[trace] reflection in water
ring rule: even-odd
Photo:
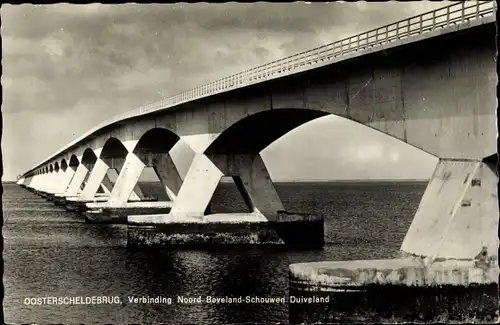
[[[386,258],[398,251],[426,184],[279,184],[277,188],[288,210],[325,215],[325,249],[312,251],[288,251],[276,248],[242,248],[220,247],[207,250],[167,249],[150,249],[130,250],[126,248],[126,225],[98,225],[86,224],[83,218],[54,205],[15,185],[5,185],[3,198],[5,225],[4,229],[5,293],[4,306],[6,323],[143,323],[196,324],[254,322],[286,322],[288,318],[288,304],[179,304],[176,297],[223,297],[256,296],[261,297],[288,296],[288,267],[289,263],[323,260]],[[26,305],[22,302],[28,297],[59,296],[104,296],[121,296],[122,304],[86,305]],[[223,212],[240,208],[233,204],[238,194],[231,183],[218,188],[212,202],[214,211]],[[128,302],[128,297],[158,297],[173,297],[173,304],[136,304]],[[155,192],[158,187],[142,184],[143,191],[147,195]]]

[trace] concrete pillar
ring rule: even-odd
[[[26,176],[21,184],[22,185],[26,187],[29,187],[30,183],[31,184],[33,177],[31,176],[27,176],[27,178]]]
[[[43,175],[44,177],[44,174],[36,174],[38,175],[34,175],[32,180],[30,184],[30,186],[32,189],[39,190],[40,186],[40,182]]]
[[[276,219],[279,212],[285,210],[262,159],[259,154],[221,155],[212,155],[196,154],[180,190],[171,213],[177,218],[190,217],[197,217],[202,218],[222,176],[233,176],[237,186],[252,212],[259,212],[271,221]]]
[[[171,215],[180,219],[187,217],[194,217],[203,218],[206,209],[213,195],[220,180],[224,174],[205,154],[196,154],[182,184],[171,211]]]
[[[31,177],[31,180],[27,186],[28,187],[32,189],[36,189],[39,177],[42,175],[40,174],[36,174]]]
[[[91,201],[94,197],[106,174],[109,168],[107,164],[101,159],[97,159],[97,160],[90,174],[90,176],[80,197],[83,200],[87,200]]]
[[[66,193],[66,191],[75,173],[76,172],[72,169],[73,168],[67,167],[66,171],[59,170],[58,175],[58,179],[55,187],[54,188],[54,193],[58,194],[62,194]]]
[[[496,256],[498,248],[498,235],[497,231],[499,218],[497,189],[498,177],[496,173],[496,166],[492,163],[486,163],[479,161],[440,159],[431,179],[422,198],[415,216],[401,247],[402,251],[410,254],[428,258],[430,262],[438,258],[451,259],[474,259],[483,249],[487,250],[489,256]]]
[[[51,173],[50,172],[40,175],[39,179],[37,183],[37,187],[36,189],[40,191],[47,192],[49,187],[50,181],[50,179]]]
[[[161,154],[155,154],[152,160],[152,166],[155,172],[166,192],[171,201],[174,201],[178,194],[183,182],[181,177],[169,153],[165,153]]]
[[[280,198],[271,179],[268,171],[259,153],[256,155],[235,155],[235,169],[234,174],[239,175],[239,177],[234,178],[236,184],[239,188],[244,198],[247,196],[251,201],[249,206],[253,211],[257,211],[263,214],[267,217],[276,216],[277,211],[285,211],[284,207]]]
[[[100,186],[103,192],[103,193],[110,194],[114,187],[114,185],[110,178],[109,177],[109,176],[106,172],[106,174],[104,177]]]
[[[71,180],[65,193],[66,196],[76,196],[85,178],[88,173],[88,170],[86,166],[80,163],[77,168]]]
[[[125,162],[126,159],[118,158],[116,159],[110,159],[109,165],[110,169],[114,169],[118,175],[119,175],[124,166]],[[134,187],[133,191],[130,196],[129,199],[135,201],[139,201],[144,198],[144,194],[137,183]],[[112,187],[108,187],[109,191],[111,192],[114,186],[110,186]]]
[[[54,188],[56,185],[58,180],[58,176],[56,172],[54,171],[49,173],[48,173],[45,179],[43,186],[43,191],[50,194],[54,193]]]
[[[86,185],[91,174],[92,169],[94,168],[94,164],[93,164],[88,167],[88,173],[86,174],[82,183],[78,189],[78,194],[81,194],[83,191]]]
[[[136,155],[132,153],[128,153],[124,164],[120,172],[116,182],[111,192],[109,201],[108,201],[110,205],[116,205],[125,204],[131,196],[144,169],[145,165]],[[142,190],[140,193],[142,194]],[[136,194],[137,197],[137,191]]]

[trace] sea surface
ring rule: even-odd
[[[3,204],[4,222],[4,283],[5,289],[4,308],[5,322],[9,324],[18,323],[152,324],[156,323],[185,324],[288,322],[288,303],[197,304],[177,304],[177,296],[186,298],[202,296],[223,297],[288,297],[288,265],[292,263],[327,260],[345,260],[390,258],[396,255],[427,185],[421,182],[353,183],[336,183],[279,183],[275,185],[288,211],[319,214],[325,217],[325,246],[322,250],[298,251],[258,247],[248,249],[224,247],[203,250],[171,249],[133,251],[126,248],[126,225],[87,225],[81,216],[66,211],[14,184],[4,184]],[[244,212],[244,203],[233,184],[220,184],[211,203],[213,212]],[[119,296],[121,304],[30,305],[25,303],[26,298],[50,297],[62,297]],[[130,303],[128,297],[158,297],[173,298],[172,304]],[[161,190],[155,183],[141,183],[144,194],[152,195]]]

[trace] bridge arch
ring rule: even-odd
[[[275,110],[262,111],[245,117],[237,121],[225,129],[220,134],[205,151],[206,154],[257,154],[273,142],[292,130],[301,125],[318,118],[330,114],[321,111],[302,109],[281,109]]]
[[[203,153],[208,154],[258,154],[272,143],[293,130],[311,121],[328,115],[346,119],[353,123],[357,124],[361,127],[365,127],[397,140],[434,156],[435,155],[411,143],[402,140],[397,137],[373,127],[349,118],[334,114],[328,111],[298,108],[284,108],[282,109],[277,109],[262,111],[247,116],[235,122],[224,129]]]
[[[78,167],[79,163],[77,156],[74,153],[69,159],[68,167],[73,168],[71,169],[76,169]]]
[[[106,159],[125,158],[128,153],[127,149],[119,139],[114,137],[110,137],[105,142],[99,157],[101,159]]]
[[[59,172],[60,168],[59,163],[56,161],[54,164],[54,170],[56,173]]]
[[[90,170],[93,165],[94,165],[97,159],[97,157],[93,150],[90,148],[86,148],[83,153],[81,160],[81,163]],[[74,161],[73,158],[72,159],[72,161]],[[73,157],[75,155],[71,156]],[[76,160],[76,155],[75,158]]]
[[[49,167],[49,172],[52,173],[54,169],[52,164],[50,164]]]
[[[63,172],[65,172],[67,170],[68,166],[68,165],[65,158],[63,158],[61,162],[61,166],[60,167]]]
[[[141,155],[151,153],[168,153],[180,139],[178,135],[170,130],[163,128],[154,128],[145,132],[140,138],[133,151],[136,154]]]

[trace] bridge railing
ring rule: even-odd
[[[100,124],[98,128],[116,121],[157,110],[174,106],[197,99],[255,83],[284,75],[290,74],[299,69],[324,63],[350,53],[368,49],[375,46],[393,42],[413,36],[423,34],[442,28],[487,16],[495,13],[496,1],[484,1],[472,2],[464,1],[402,20],[328,44],[262,65],[209,83],[164,99],[143,106],[138,109],[129,110]]]
[[[496,1],[480,1],[476,2],[464,1],[405,19],[365,32],[349,37],[306,51],[237,73],[178,94],[143,106],[138,109],[129,110],[108,120],[102,122],[84,135],[67,146],[67,148],[75,144],[88,135],[106,126],[121,120],[163,109],[208,96],[290,74],[303,70],[312,68],[317,65],[324,64],[351,53],[365,50],[375,46],[386,44],[417,35],[422,35],[446,27],[463,23],[495,14],[496,10]]]
[[[446,7],[412,17],[366,32],[361,33],[311,50],[306,51],[253,68],[212,82],[144,106],[130,111],[139,114],[145,113],[190,101],[207,96],[259,82],[274,77],[289,74],[296,70],[308,66],[313,66],[355,52],[379,45],[392,42],[413,36],[422,34],[453,25],[480,18],[495,13],[496,3],[492,1],[469,2],[465,1],[456,3]]]

